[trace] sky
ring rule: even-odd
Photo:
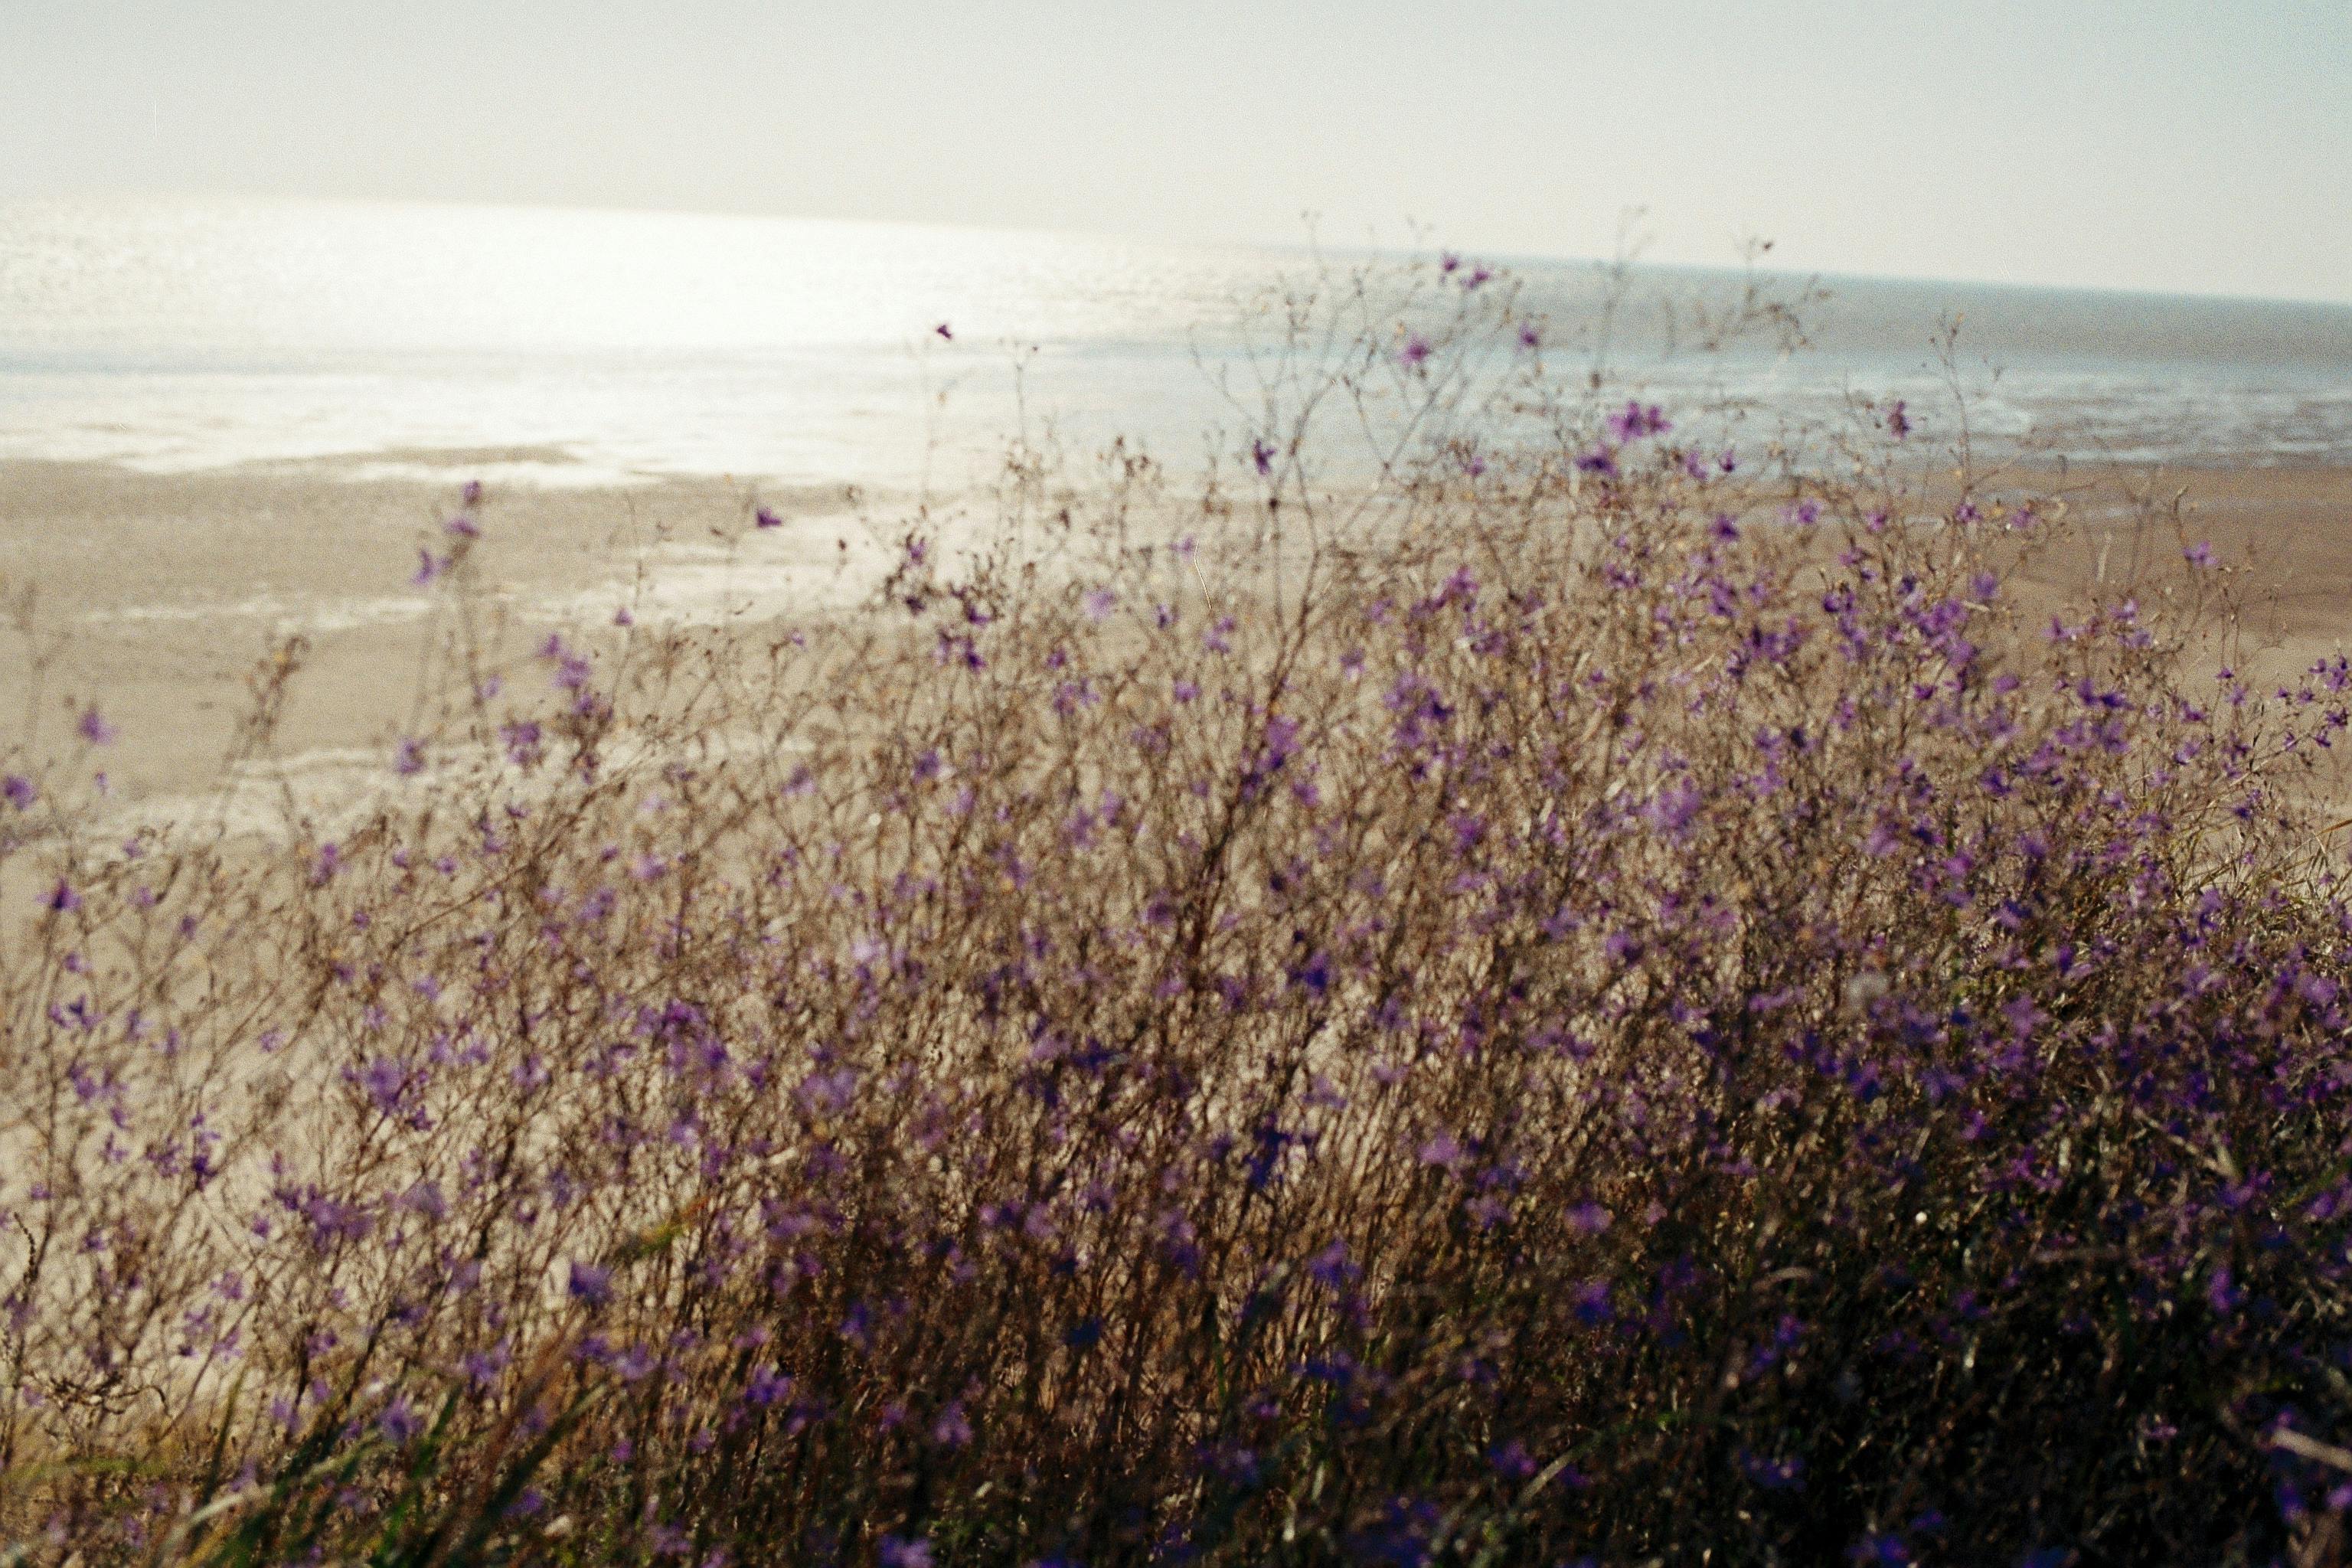
[[[0,199],[156,191],[719,211],[1059,229],[1187,241],[1285,243],[1441,243],[1490,256],[1607,256],[1629,232],[1650,259],[1722,263],[1754,237],[1793,269],[2352,301],[2352,0],[1977,0],[1865,5],[1818,0],[1569,0],[1440,5],[1393,0],[0,0]]]

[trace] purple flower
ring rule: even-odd
[[[2208,1302],[2214,1313],[2221,1316],[2231,1316],[2245,1301],[2245,1292],[2235,1284],[2233,1271],[2225,1265],[2215,1269],[2209,1279],[2206,1292]]]
[[[1293,973],[1294,982],[1318,998],[1327,995],[1331,983],[1332,972],[1328,956],[1318,952]]]
[[[47,909],[56,913],[69,913],[81,908],[82,901],[77,891],[65,880],[59,879],[46,901]]]
[[[1311,1278],[1327,1289],[1336,1291],[1347,1289],[1361,1278],[1362,1269],[1351,1261],[1344,1243],[1335,1240],[1310,1260],[1307,1271]]]
[[[782,528],[783,521],[779,515],[763,505],[755,510],[754,520],[755,528],[761,531],[770,531]]]
[[[414,1408],[404,1395],[396,1395],[380,1413],[376,1423],[379,1430],[388,1442],[404,1448],[422,1435],[425,1425],[423,1415]]]
[[[412,776],[424,768],[423,742],[414,737],[404,737],[396,744],[393,766],[394,773],[401,776]]]
[[[1540,331],[1534,322],[1522,322],[1517,331],[1517,342],[1520,348],[1532,351],[1540,347]]]
[[[1274,460],[1277,448],[1262,438],[1253,439],[1251,452],[1253,462],[1257,473],[1262,476],[1271,476]]]
[[[1448,817],[1447,826],[1454,835],[1456,857],[1465,856],[1481,843],[1488,830],[1485,818],[1474,813],[1460,810]]]
[[[469,507],[478,504],[483,495],[483,487],[479,479],[469,479],[465,485],[461,493],[463,504]]]
[[[1097,587],[1086,594],[1083,602],[1084,612],[1090,620],[1098,622],[1109,617],[1118,604],[1118,594],[1106,587]]]
[[[401,1208],[429,1220],[438,1220],[446,1216],[448,1206],[446,1199],[437,1184],[428,1179],[416,1182],[397,1200]]]
[[[4,798],[12,806],[20,811],[28,809],[37,799],[38,790],[30,780],[22,775],[11,773],[0,782],[0,798]]]
[[[1797,1457],[1774,1458],[1743,1449],[1737,1459],[1741,1469],[1751,1483],[1767,1491],[1792,1490],[1801,1487],[1805,1467],[1804,1459]]]
[[[395,1109],[409,1081],[409,1071],[405,1064],[392,1057],[378,1057],[368,1063],[359,1075],[359,1081],[379,1110],[388,1113]]]
[[[794,1386],[793,1380],[772,1366],[762,1365],[755,1368],[746,1383],[743,1396],[745,1403],[754,1407],[763,1408],[779,1403],[791,1395]]]
[[[949,322],[942,321],[935,325],[932,330],[935,334],[943,341],[953,341],[953,334]]]
[[[110,743],[116,738],[118,731],[94,704],[86,708],[78,721],[77,729],[81,737],[91,745],[102,746]]]
[[[502,724],[499,732],[509,759],[519,766],[527,766],[537,762],[541,755],[541,729],[535,721],[519,721]]]
[[[1491,1447],[1487,1454],[1488,1461],[1498,1476],[1507,1481],[1517,1482],[1528,1480],[1540,1468],[1523,1441],[1515,1438]]]
[[[1611,416],[1605,423],[1614,440],[1621,445],[1664,433],[1673,427],[1658,405],[1644,405],[1630,400],[1622,409]]]
[[[1398,358],[1407,369],[1419,369],[1429,357],[1433,347],[1425,336],[1418,332],[1409,334]]]
[[[959,1447],[971,1443],[974,1433],[961,1402],[950,1402],[942,1407],[933,1423],[930,1431],[931,1439],[944,1447]]]
[[[1907,416],[1906,403],[1899,399],[1895,402],[1886,417],[1885,426],[1891,435],[1897,440],[1906,439],[1914,426]]]
[[[1681,842],[1688,837],[1690,826],[1698,816],[1702,805],[1701,793],[1696,784],[1687,777],[1663,788],[1642,807],[1641,816],[1660,834],[1675,842]]]
[[[493,1385],[510,1363],[511,1352],[508,1342],[502,1340],[488,1351],[470,1351],[461,1359],[460,1368],[470,1386],[478,1393]]]
[[[2216,558],[2210,543],[2200,542],[2188,547],[2184,552],[2184,558],[2194,567],[2201,569],[2210,568],[2215,564]]]
[[[569,1266],[567,1290],[569,1296],[592,1309],[599,1309],[609,1302],[613,1295],[612,1270],[608,1268],[573,1259]]]

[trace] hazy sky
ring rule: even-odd
[[[1799,268],[2352,300],[2352,0],[1925,0],[1863,5],[1820,0],[1422,5],[1397,0],[0,0],[0,197],[134,189],[661,207],[1064,228],[1185,239],[1297,241],[1310,209],[1329,240],[1404,242],[1412,219],[1447,244],[1495,253],[1606,254],[1626,207],[1643,206],[1654,258],[1725,261],[1743,234],[1775,237],[1776,257]]]

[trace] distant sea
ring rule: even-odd
[[[976,479],[1024,416],[1034,435],[1050,420],[1073,450],[1123,431],[1181,468],[1237,419],[1211,377],[1235,365],[1251,300],[1319,264],[1309,249],[1190,247],[1072,236],[739,216],[216,199],[139,199],[0,206],[0,457],[109,460],[162,471],[326,458],[354,477],[494,469],[550,484],[687,473],[890,484]],[[1664,330],[1668,305],[1728,301],[1746,280],[1736,270],[1635,267],[1611,334],[1610,367],[1625,386],[1672,405],[1731,400],[1816,429],[1855,402],[1906,397],[1934,423],[1946,381],[1928,343],[1947,319],[1961,319],[1957,365],[1979,440],[2070,456],[2197,464],[2352,464],[2352,307],[1849,278],[1819,279],[1828,295],[1801,312],[1811,346],[1788,353],[1766,339],[1705,354]],[[1591,261],[1475,255],[1515,276],[1564,378],[1580,376],[1597,343],[1603,270]],[[1767,275],[1755,280],[1785,298],[1804,280]]]

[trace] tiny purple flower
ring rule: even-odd
[[[377,1427],[385,1439],[395,1447],[405,1447],[423,1433],[425,1425],[423,1415],[414,1408],[404,1395],[397,1395],[387,1405],[378,1415]]]
[[[573,1259],[569,1268],[566,1290],[572,1298],[593,1309],[601,1308],[611,1300],[613,1293],[612,1270],[608,1268]]]
[[[944,1447],[961,1447],[972,1441],[973,1431],[961,1404],[959,1400],[942,1407],[933,1423],[930,1431],[931,1439]]]

